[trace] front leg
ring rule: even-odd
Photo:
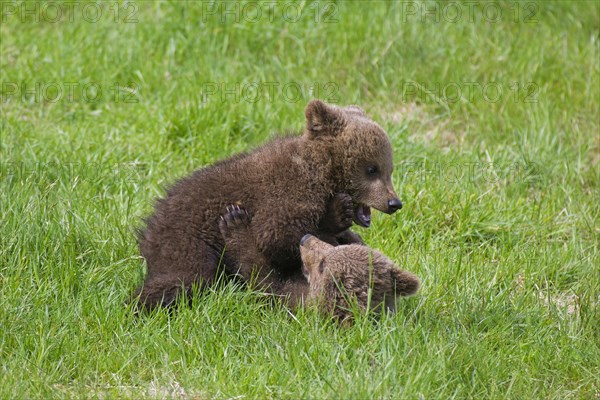
[[[327,201],[321,202],[309,202],[305,199],[298,200],[292,199],[261,207],[253,217],[252,227],[257,247],[268,259],[272,268],[280,272],[282,277],[288,277],[301,269],[299,246],[300,239],[307,234],[312,234],[333,245],[356,243],[363,243],[359,236],[351,232],[346,232],[352,224],[353,218],[353,207],[351,197],[344,193],[338,193]]]
[[[345,193],[338,193],[329,200],[324,214],[318,226],[318,230],[321,232],[334,235],[347,230],[352,225],[353,217],[353,204],[351,196]]]
[[[355,233],[348,229],[348,230],[345,231],[340,233],[341,234],[336,235],[336,239],[338,243],[338,244],[343,245],[354,244],[365,245],[365,243],[361,237],[361,236],[356,233]]]
[[[319,239],[335,246],[349,244],[359,244],[364,245],[364,242],[360,236],[349,229],[352,224],[354,213],[352,198],[347,193],[338,193],[329,200],[325,214],[319,224],[318,231],[314,233]]]
[[[334,246],[353,244],[365,245],[365,243],[359,235],[355,233],[348,229],[338,234],[334,234],[319,232],[315,232],[314,236],[325,242]]]

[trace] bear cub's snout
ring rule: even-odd
[[[401,209],[403,205],[402,204],[401,200],[397,199],[392,199],[388,201],[388,205],[389,213],[391,214]]]

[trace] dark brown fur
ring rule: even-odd
[[[148,270],[145,282],[136,294],[145,308],[172,304],[178,294],[196,284],[201,286],[213,284],[220,264],[226,274],[240,274],[245,280],[258,271],[266,290],[271,287],[271,277],[278,282],[299,275],[301,267],[298,245],[300,238],[307,233],[314,234],[332,244],[361,242],[360,237],[348,230],[347,211],[349,201],[338,194],[346,194],[354,206],[365,205],[391,214],[390,201],[398,201],[391,183],[392,151],[387,134],[357,107],[338,108],[316,100],[309,103],[306,109],[307,126],[302,136],[276,139],[249,153],[237,155],[197,171],[176,183],[163,199],[158,200],[154,214],[147,221],[147,225],[140,238],[140,250],[147,263]],[[253,236],[254,247],[226,248],[219,226],[220,217],[230,204],[241,205],[254,213],[247,232]],[[365,166],[377,164],[379,174],[367,176]]]
[[[231,253],[235,249],[242,249],[243,251],[235,252],[237,269],[236,274],[240,276],[243,281],[249,281],[263,288],[268,285],[268,291],[272,294],[278,295],[290,306],[295,307],[308,292],[308,281],[300,269],[284,276],[267,267],[269,262],[263,253],[259,251],[254,237],[251,231],[251,216],[245,209],[238,206],[229,206],[219,222],[219,226],[226,248]]]

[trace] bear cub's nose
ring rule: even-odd
[[[303,236],[300,241],[300,245],[303,245],[308,239],[312,237],[312,235],[311,234],[307,234]]]
[[[402,208],[402,202],[398,199],[393,199],[388,201],[388,206],[390,214],[391,213],[393,213],[398,210]]]

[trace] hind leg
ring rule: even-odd
[[[270,266],[268,259],[258,249],[250,229],[251,217],[246,210],[238,206],[228,206],[226,212],[222,217],[219,226],[226,245],[226,251],[228,255],[228,259],[233,258],[237,269],[234,272],[245,280],[255,282],[263,291],[281,298],[287,305],[293,308],[297,307],[308,292],[308,283],[305,277],[300,273],[293,274],[285,278],[280,277]]]
[[[161,241],[153,241],[154,237],[149,235],[141,244],[141,251],[148,264],[148,273],[144,283],[136,292],[135,298],[139,298],[138,309],[150,310],[156,307],[168,307],[174,305],[180,296],[188,296],[195,284],[200,289],[213,283],[216,278],[220,257],[208,246],[202,240],[187,239],[185,244],[180,242],[185,238],[177,235],[174,240],[169,236],[164,235]]]
[[[139,297],[138,309],[152,310],[157,307],[162,307],[166,308],[174,305],[181,295],[187,295],[191,286],[189,282],[195,282],[195,276],[184,277],[160,276],[161,275],[148,278],[141,288],[139,288],[135,296],[137,298]]]
[[[261,253],[256,244],[250,228],[251,218],[249,214],[245,209],[238,206],[229,205],[219,223],[219,228],[225,244],[226,257],[227,261],[227,272],[234,275],[241,276],[245,281],[249,281],[254,275],[261,275],[262,279],[267,277],[259,272],[269,270],[269,260]]]

